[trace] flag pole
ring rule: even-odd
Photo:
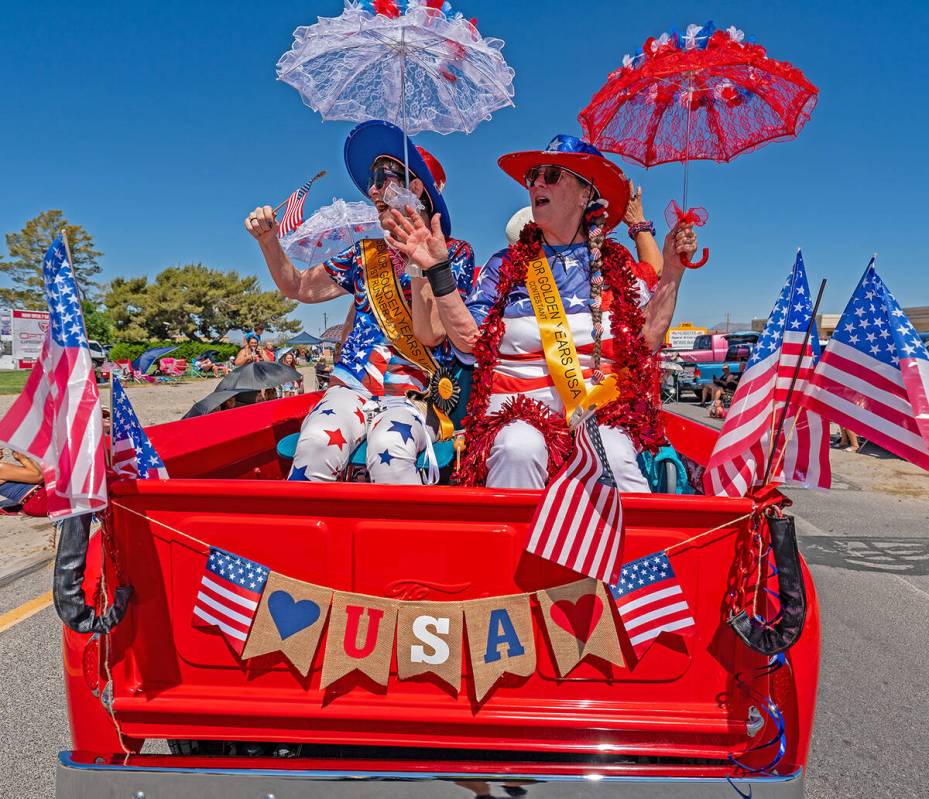
[[[820,285],[816,300],[813,307],[810,320],[807,326],[797,362],[780,415],[773,440],[774,443],[767,464],[761,486],[767,485],[777,449],[777,443],[781,435],[794,390],[805,356],[806,348],[809,342],[813,328],[816,323],[816,316],[827,282],[824,278]]]
[[[313,183],[318,179],[322,178],[326,175],[326,171],[321,169],[306,185],[306,192],[308,192]],[[288,197],[274,208],[272,212],[275,215],[281,208],[285,206],[290,198]]]

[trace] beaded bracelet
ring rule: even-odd
[[[635,223],[629,226],[628,232],[629,236],[634,241],[638,234],[644,232],[648,232],[654,236],[656,231],[653,223],[648,220]]]

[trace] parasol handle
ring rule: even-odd
[[[708,248],[704,247],[702,250],[702,256],[700,260],[696,262],[692,262],[689,255],[685,253],[680,255],[680,261],[686,268],[695,269],[701,268],[708,262],[709,254]]]

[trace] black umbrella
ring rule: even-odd
[[[225,402],[234,397],[237,405],[252,404],[257,398],[257,391],[246,389],[217,389],[193,405],[189,411],[181,418],[190,418],[209,414],[216,410]]]
[[[302,378],[300,373],[294,369],[276,362],[259,361],[246,364],[235,369],[222,379],[216,390],[259,390],[278,386],[288,382],[298,381]]]

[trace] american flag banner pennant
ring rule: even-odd
[[[59,519],[101,510],[107,504],[102,414],[92,361],[82,315],[80,297],[63,237],[58,236],[47,252],[43,264],[44,288],[50,314],[49,327],[39,356],[21,393],[0,422],[0,443],[31,456],[41,463],[45,479],[49,517]]]
[[[696,632],[696,622],[667,554],[658,552],[624,564],[615,583],[609,585],[611,593],[637,659],[641,659],[662,632],[672,632],[688,637]]]
[[[287,200],[285,210],[279,225],[278,237],[280,238],[296,230],[303,222],[305,198],[312,184],[313,180],[309,180],[292,193]]]
[[[118,377],[114,374],[112,378],[112,423],[111,434],[113,453],[113,468],[117,475],[134,479],[167,479],[169,475],[164,463],[141,426],[133,407]]]
[[[545,490],[532,522],[527,551],[583,574],[608,583],[615,581],[619,568],[622,539],[622,513],[620,493],[606,457],[595,416],[591,416],[577,426],[575,434],[575,452]]]
[[[704,490],[709,495],[745,496],[762,480],[769,462],[773,464],[769,480],[813,488],[829,488],[832,479],[829,458],[829,424],[820,414],[801,406],[800,400],[821,352],[815,320],[801,358],[806,331],[811,322],[813,304],[802,257],[798,250],[794,266],[779,294],[762,334],[756,344],[735,392],[727,415],[704,474]],[[795,373],[797,379],[778,441],[773,440]]]
[[[258,607],[269,572],[266,566],[215,547],[211,547],[194,605],[192,622],[195,627],[217,627],[235,652],[241,656]]]
[[[835,422],[869,438],[884,449],[929,471],[929,354],[919,335],[876,270],[873,257],[847,305],[831,339],[814,371],[801,403]]]

